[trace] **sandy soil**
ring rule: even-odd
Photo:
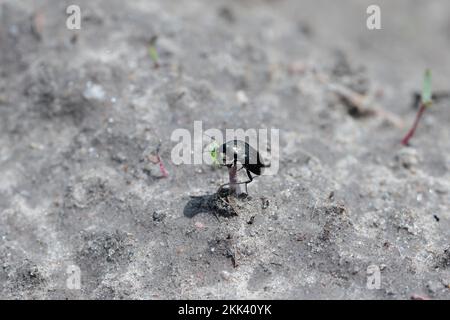
[[[32,1],[2,0],[0,10],[0,298],[13,299],[159,299],[163,298],[362,299],[407,299],[416,296],[438,299],[450,299],[450,123],[449,100],[437,101],[424,118],[409,148],[398,143],[414,119],[413,92],[420,89],[423,70],[429,66],[433,72],[433,86],[438,90],[450,89],[450,1],[378,1],[382,11],[382,30],[369,31],[365,26],[367,6],[374,1],[264,1],[260,0],[228,1],[191,0],[187,1]],[[280,128],[280,169],[277,175],[258,177],[249,187],[249,198],[235,200],[238,216],[224,216],[217,204],[216,188],[226,181],[227,173],[207,165],[174,165],[170,160],[172,147],[171,134],[177,127],[192,130],[194,120],[202,120],[205,128]],[[385,110],[374,114],[359,111],[335,92],[336,87],[372,97],[369,107]],[[82,9],[82,30],[67,30],[65,7],[76,2]],[[76,264],[81,270],[81,289],[67,288],[67,267]],[[381,270],[381,287],[371,290],[366,285],[371,264]],[[160,154],[170,175],[162,179],[157,165],[151,162],[161,141]],[[147,49],[153,36],[158,36],[155,46],[160,58],[156,69]]]

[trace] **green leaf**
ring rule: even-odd
[[[422,103],[427,106],[431,105],[432,101],[432,97],[431,80],[431,72],[428,68],[425,72],[424,77],[423,85],[422,98]]]
[[[218,165],[219,163],[218,158],[217,160],[218,155],[218,151],[219,145],[218,146],[217,142],[213,141],[211,144],[210,155],[213,161],[213,165]]]
[[[153,44],[149,46],[149,53],[150,57],[155,64],[157,64],[159,60],[159,57],[155,46]]]

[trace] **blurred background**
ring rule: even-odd
[[[450,156],[449,102],[450,2],[442,0],[354,1],[235,0],[143,1],[115,1],[0,0],[0,298],[73,299],[275,298],[398,299],[420,298],[449,298]],[[171,160],[171,133],[180,127],[192,131],[194,121],[202,120],[205,128],[280,129],[280,171],[276,176],[260,177],[249,185],[250,198],[238,204],[238,217],[217,217],[211,196],[226,179],[226,172],[209,166],[174,165]],[[399,142],[414,120],[425,68],[432,70],[433,89],[441,95],[425,115],[409,147],[402,147]],[[381,8],[381,30],[368,30],[366,8],[373,3]],[[367,269],[371,264],[381,269],[382,283],[380,290],[367,289]],[[71,4],[80,7],[80,29],[67,29],[67,9]],[[75,289],[67,285],[68,270],[80,270],[80,287]],[[168,177],[161,171],[159,160],[166,166]]]

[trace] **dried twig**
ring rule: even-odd
[[[401,128],[405,125],[402,119],[394,113],[387,111],[372,101],[370,97],[358,93],[350,89],[339,84],[333,83],[329,83],[328,88],[346,102],[354,110],[349,110],[356,115],[361,117],[373,115],[379,116],[398,128]]]

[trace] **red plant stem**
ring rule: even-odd
[[[419,122],[427,106],[423,103],[421,103],[421,104],[412,127],[402,140],[401,143],[406,146],[409,145],[409,140],[411,139],[415,132],[417,128]]]
[[[238,166],[234,165],[228,168],[229,178],[229,193],[238,195],[240,193],[240,189],[238,184],[237,183],[237,167]]]
[[[159,155],[157,155],[157,159],[159,163],[160,170],[163,176],[164,177],[168,177],[169,174],[168,173]]]

